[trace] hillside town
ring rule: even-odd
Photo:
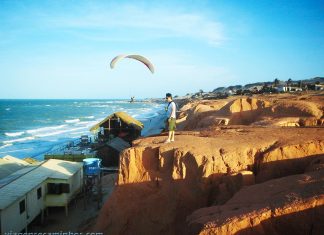
[[[324,77],[315,77],[315,78],[304,80],[293,80],[290,78],[286,81],[276,78],[271,82],[260,82],[243,85],[233,85],[226,87],[219,87],[215,89],[211,92],[204,92],[202,89],[195,93],[189,93],[183,98],[214,99],[227,98],[228,96],[237,95],[242,95],[265,94],[275,94],[289,92],[316,91],[320,91],[324,90]]]

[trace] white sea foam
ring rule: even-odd
[[[112,103],[117,104],[115,103],[123,104],[127,104],[130,102],[127,100],[122,100],[118,101],[107,101],[104,103]]]
[[[90,134],[85,131],[80,131],[78,132],[73,132],[69,134],[73,137],[71,138],[80,138],[81,135],[86,134]]]
[[[0,154],[7,153],[18,152],[30,150],[34,149],[32,148],[22,148],[24,149],[20,149],[12,150],[8,151],[0,152]]]
[[[0,148],[1,149],[8,147],[13,145],[11,144],[6,144],[2,146]]]
[[[89,119],[93,119],[95,117],[93,116],[86,116],[85,118]]]
[[[10,133],[5,133],[5,135],[11,137],[15,137],[20,136],[24,134],[24,132],[14,132]]]
[[[61,129],[67,126],[68,125],[61,125],[57,126],[53,126],[45,127],[34,129],[29,130],[25,131],[29,134],[32,134],[42,132],[46,132],[54,130]]]
[[[80,122],[80,118],[79,120],[78,118],[76,119],[65,120],[66,123],[75,123]]]
[[[35,137],[31,136],[33,137],[28,137],[15,139],[6,141],[3,141],[4,144],[9,144],[17,142],[21,142],[35,139]]]
[[[95,101],[85,103],[87,104],[126,104],[130,102],[127,100],[121,100],[117,101],[116,100],[112,101]]]
[[[111,105],[94,105],[90,107],[97,108],[109,108],[107,107],[112,108]]]
[[[85,126],[85,127],[93,125],[95,122],[93,121],[89,122],[91,121],[82,121],[84,122],[79,122],[74,125],[77,126]]]
[[[45,137],[57,135],[65,133],[67,133],[83,129],[85,129],[85,127],[80,127],[76,128],[69,129],[58,131],[47,133],[43,133],[37,134],[34,136],[39,137]]]
[[[153,109],[151,108],[144,108],[146,107],[138,109],[140,111],[149,111]]]
[[[89,121],[81,121],[79,122],[78,122],[74,125],[85,125],[91,122]]]

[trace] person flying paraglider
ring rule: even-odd
[[[112,59],[112,60],[110,64],[111,69],[113,69],[118,61],[122,60],[126,58],[129,58],[134,59],[143,63],[151,72],[152,73],[154,73],[154,67],[152,63],[146,58],[144,56],[138,55],[119,55]]]

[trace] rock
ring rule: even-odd
[[[187,234],[198,234],[202,235],[207,234],[275,234],[279,235],[292,234],[322,234],[324,230],[324,170],[314,172],[310,172],[306,174],[296,175],[286,177],[243,188],[231,199],[224,205],[205,208],[197,210],[187,218],[187,222],[189,229]]]
[[[293,127],[306,126],[320,126],[324,125],[323,116],[323,104],[313,97],[306,100],[300,100],[290,97],[283,97],[278,96],[269,98],[260,96],[256,98],[244,97],[231,97],[226,99],[195,102],[189,103],[183,106],[180,111],[180,116],[182,119],[179,128],[183,130],[189,130],[207,128],[213,125],[226,125],[224,121],[220,121],[219,119],[226,120],[227,124],[234,125],[252,125],[275,126]]]
[[[187,232],[186,217],[199,208],[226,203],[236,192],[254,182],[254,174],[259,181],[274,177],[279,177],[303,172],[313,159],[312,155],[323,154],[324,134],[324,129],[310,128],[298,131],[294,129],[272,128],[255,128],[239,126],[240,128],[229,127],[219,130],[215,134],[210,130],[209,137],[203,137],[182,133],[176,136],[176,142],[168,144],[161,144],[166,137],[161,136],[146,138],[136,141],[135,146],[125,150],[121,153],[118,183],[115,190],[105,204],[101,211],[94,231],[102,231],[106,234],[178,234]],[[283,159],[289,160],[289,164],[275,165]],[[280,175],[276,172],[280,169]]]
[[[323,102],[322,95],[304,95],[303,98],[289,94],[272,96],[234,97],[220,100],[194,101],[183,105],[180,111],[176,134],[175,142],[164,144],[165,136],[157,136],[135,140],[132,147],[123,151],[120,156],[119,173],[115,190],[106,202],[99,215],[94,231],[101,231],[107,234],[171,234],[319,234],[324,231],[323,192],[323,180],[324,128],[301,128],[297,126],[313,126],[323,125]]]
[[[228,175],[224,175],[219,178],[219,180],[213,181],[213,185],[210,189],[209,198],[209,204],[218,205],[223,204],[227,201],[238,191],[243,187],[245,186],[252,185],[255,183],[255,177],[252,171],[239,171],[241,172],[232,173]]]
[[[282,146],[278,147],[278,142],[268,149],[259,159],[257,165],[258,165],[256,175],[256,182],[263,182],[275,178],[277,178],[293,174],[303,173],[308,165],[319,155],[324,154],[324,142],[315,140],[311,141],[306,141],[302,143]]]
[[[247,186],[255,184],[255,177],[253,172],[251,171],[241,171],[236,174],[238,176],[238,180],[241,187],[243,186]]]
[[[313,160],[311,162],[307,168],[306,168],[305,172],[320,171],[318,170],[324,169],[324,155],[317,157]]]

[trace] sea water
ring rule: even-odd
[[[42,161],[44,153],[50,151],[60,145],[63,145],[70,141],[75,141],[82,135],[94,135],[88,130],[94,125],[99,122],[112,113],[120,111],[124,111],[144,124],[142,135],[156,134],[163,128],[164,110],[165,104],[149,102],[137,102],[131,103],[127,100],[0,100],[0,157],[8,155],[20,158],[32,157]]]

